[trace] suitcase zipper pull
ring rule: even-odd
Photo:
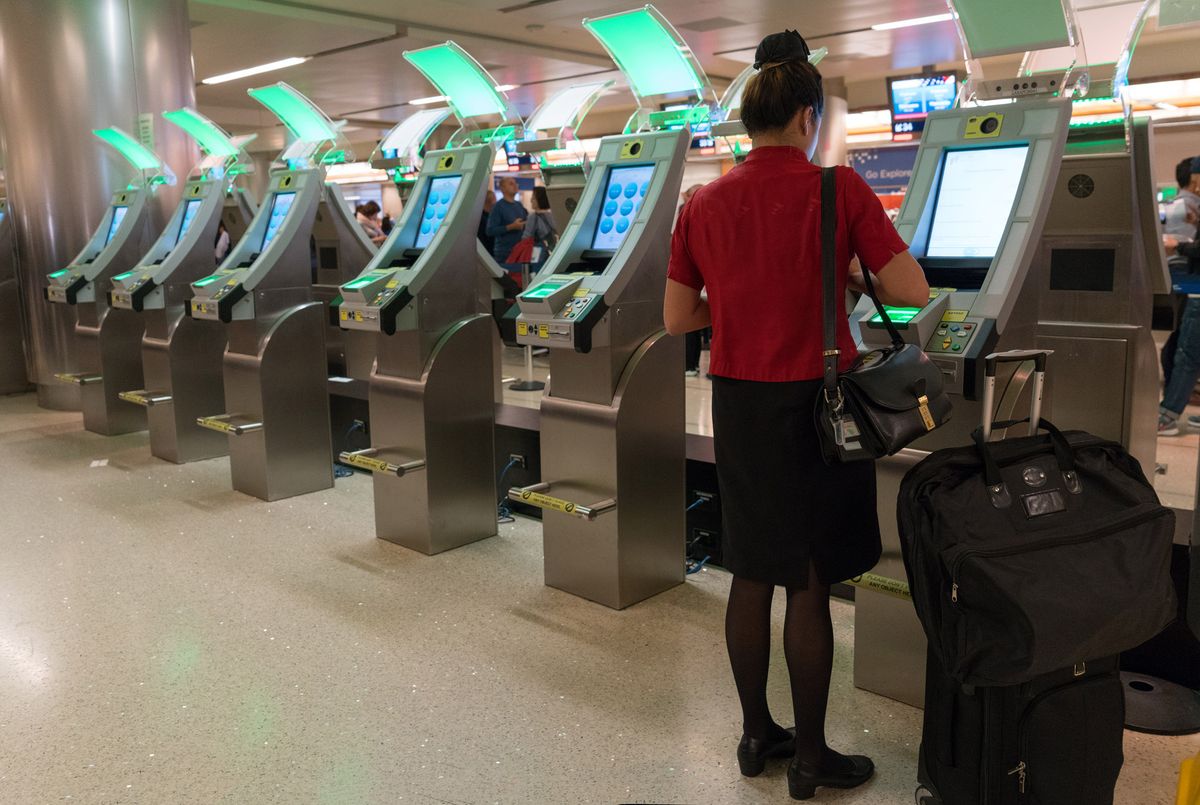
[[[954,604],[958,602],[958,598],[959,586],[956,582],[952,582],[951,595],[951,600]]]
[[[1027,767],[1025,762],[1021,761],[1017,766],[1008,772],[1009,777],[1015,774],[1018,776],[1019,794],[1024,795],[1026,791]]]

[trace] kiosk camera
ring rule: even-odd
[[[87,430],[107,436],[146,429],[145,410],[119,400],[120,392],[140,387],[143,382],[141,343],[144,321],[130,310],[110,308],[108,294],[113,276],[131,270],[145,251],[152,233],[150,205],[157,185],[176,181],[174,176],[160,158],[122,130],[111,128],[94,131],[137,170],[140,178],[114,194],[104,215],[88,242],[68,267],[50,273],[45,294],[49,302],[76,306],[77,362],[82,371],[55,375],[59,380],[80,385],[84,425]]]

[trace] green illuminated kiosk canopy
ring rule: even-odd
[[[497,140],[503,141],[524,132],[521,117],[487,71],[468,53],[451,40],[441,44],[402,53],[404,58],[426,77],[446,100],[460,122],[461,128],[450,140],[450,147],[466,143],[480,144]]]
[[[276,160],[290,166],[311,166],[317,164],[328,164],[351,161],[353,157],[341,131],[345,121],[334,122],[311,101],[296,89],[285,83],[280,82],[276,84],[247,90],[249,95],[271,111],[287,127],[294,140]]]
[[[162,184],[174,184],[175,177],[172,171],[160,157],[126,132],[116,127],[93,130],[93,134],[116,150],[133,168],[139,172],[145,185]]]

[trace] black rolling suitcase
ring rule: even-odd
[[[1047,351],[999,353],[986,359],[984,420],[972,446],[936,451],[908,472],[901,485],[898,506],[899,532],[914,605],[929,640],[925,713],[918,776],[925,805],[1110,805],[1122,761],[1124,703],[1117,656],[1160,632],[1176,615],[1169,565],[1174,528],[1173,513],[1161,504],[1139,465],[1119,444],[1077,431],[1062,433],[1039,417]],[[1035,360],[1032,421],[1047,433],[989,442],[996,365],[1001,362]]]

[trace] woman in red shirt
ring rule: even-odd
[[[788,772],[789,791],[795,799],[810,799],[818,786],[849,788],[865,782],[874,772],[870,758],[841,755],[826,746],[824,726],[833,655],[828,585],[870,570],[881,556],[873,463],[863,462],[825,466],[812,417],[822,380],[822,318],[820,169],[812,163],[824,103],[820,74],[807,60],[808,48],[797,32],[789,31],[764,38],[756,53],[757,74],[747,83],[740,114],[754,145],[743,164],[698,191],[682,211],[673,236],[664,310],[666,329],[675,335],[712,325],[713,424],[716,459],[723,513],[723,562],[733,575],[726,617],[727,646],[743,713],[743,734],[737,753],[743,775],[760,774],[767,758],[793,756]],[[839,295],[848,287],[862,291],[861,276],[850,273],[852,256],[873,273],[878,294],[887,305],[921,306],[928,300],[928,284],[870,188],[850,168],[837,168],[837,255]],[[777,725],[767,708],[766,689],[770,651],[770,612],[775,586],[786,588],[784,642],[796,723],[794,733]],[[858,354],[845,317],[837,325],[842,368],[849,368]]]

